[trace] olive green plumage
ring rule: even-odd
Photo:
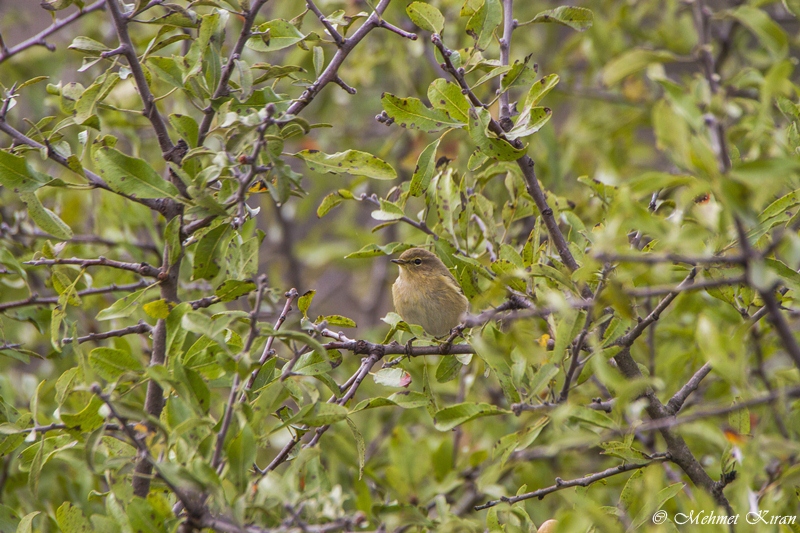
[[[440,259],[433,253],[420,248],[412,248],[402,253],[400,257],[391,261],[399,265],[399,276],[393,285],[392,290],[395,309],[405,322],[422,326],[427,333],[437,337],[446,335],[461,322],[462,315],[468,311],[468,301],[458,283]]]

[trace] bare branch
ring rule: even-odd
[[[214,100],[228,94],[228,83],[232,75],[235,68],[235,63],[239,58],[244,48],[247,41],[252,35],[252,28],[258,13],[267,0],[255,0],[244,19],[241,31],[222,71],[219,82],[210,100]],[[199,128],[198,137],[198,146],[202,146],[210,129],[215,113],[213,108],[210,104],[204,111],[204,116]]]
[[[133,291],[152,285],[147,280],[140,280],[139,282],[125,285],[118,286],[115,284],[105,287],[93,288],[82,290],[75,293],[78,297],[83,297],[93,295],[104,294],[114,292],[122,292]],[[0,312],[14,308],[39,305],[49,305],[58,303],[60,296],[44,297],[40,297],[35,293],[28,298],[4,303],[0,303]]]
[[[75,265],[83,267],[96,266],[104,266],[133,272],[146,277],[159,277],[161,270],[144,262],[140,263],[132,263],[113,260],[101,256],[96,259],[69,258],[39,259],[24,262],[24,264],[35,266],[70,265]]]
[[[258,367],[252,371],[250,377],[247,382],[239,401],[242,402],[246,400],[246,392],[251,390],[259,374],[261,369],[266,362],[274,353],[272,346],[274,342],[275,336],[271,335],[267,340],[259,360]],[[293,301],[300,295],[294,287],[285,294],[286,301],[282,310],[273,328],[274,331],[278,331],[285,321],[292,308]]]
[[[697,388],[702,380],[711,372],[712,368],[711,363],[706,363],[689,380],[669,401],[666,406],[669,412],[676,415],[680,410],[686,400]]]
[[[0,48],[0,63],[29,48],[35,46],[43,46],[53,52],[56,47],[46,42],[46,38],[52,34],[57,32],[85,15],[103,8],[107,0],[99,0],[94,3],[86,7],[80,9],[76,12],[62,19],[57,19],[49,26],[34,36],[8,49],[4,44]]]
[[[697,268],[693,268],[689,274],[677,288],[677,289],[663,298],[650,314],[639,322],[636,326],[613,342],[613,345],[630,347],[633,343],[646,329],[649,326],[660,318],[660,315],[684,289],[692,284],[697,272]]]
[[[338,72],[343,62],[357,44],[372,30],[380,25],[381,16],[388,6],[391,0],[380,0],[374,11],[352,36],[344,40],[334,56],[316,81],[305,90],[300,97],[293,102],[287,111],[288,115],[297,115],[310,104],[313,100],[326,85],[336,80],[339,76]]]
[[[649,264],[668,263],[684,263],[693,266],[703,264],[712,264],[743,265],[746,259],[741,256],[712,256],[708,257],[698,256],[688,256],[677,254],[664,254],[644,253],[635,255],[631,255],[604,253],[599,253],[593,256],[599,261],[615,263],[645,263]]]
[[[132,334],[146,334],[152,332],[152,327],[148,324],[142,321],[140,321],[137,325],[119,329],[98,333],[92,333],[85,336],[74,338],[69,337],[61,340],[62,344],[68,344],[74,342],[81,343],[101,340],[116,337],[120,337]]]
[[[127,60],[130,69],[135,81],[144,106],[144,114],[150,121],[155,132],[164,160],[180,163],[181,158],[170,138],[163,118],[157,108],[155,98],[151,91],[137,54],[128,32],[128,19],[121,13],[118,0],[106,0],[120,43],[119,49],[101,54],[105,57],[117,54],[123,55]]]
[[[382,19],[380,20],[379,27],[386,29],[399,35],[409,40],[416,41],[418,37],[416,33],[408,32],[394,25],[393,25]]]
[[[344,43],[344,39],[341,35],[325,17],[323,13],[319,9],[312,0],[306,0],[306,4],[309,10],[313,12],[326,29],[328,33],[333,39],[337,47],[341,48]]]
[[[702,290],[721,287],[746,284],[748,280],[743,276],[736,276],[736,277],[702,281],[687,286],[683,284],[677,287],[655,287],[637,288],[626,291],[626,294],[632,297],[651,297],[668,295],[673,293]]]
[[[566,481],[556,477],[556,484],[549,487],[511,497],[503,497],[497,500],[492,500],[473,508],[477,511],[485,509],[504,503],[513,504],[525,500],[533,498],[542,499],[547,495],[564,489],[577,486],[586,487],[597,481],[611,477],[622,473],[647,467],[647,466],[670,460],[668,453],[654,455],[651,460],[644,463],[632,463],[624,464],[580,478]]]
[[[500,60],[501,66],[508,66],[510,63],[510,48],[512,33],[514,29],[513,12],[513,0],[502,0],[503,4],[503,33],[500,42]],[[506,91],[500,95],[499,117],[501,126],[508,126],[507,130],[514,125],[511,119],[511,110],[509,93]]]

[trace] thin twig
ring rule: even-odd
[[[473,507],[477,511],[485,509],[504,503],[513,504],[525,500],[533,498],[542,499],[547,495],[564,489],[577,486],[586,487],[595,482],[623,473],[644,468],[650,465],[670,460],[668,454],[660,454],[652,457],[652,459],[644,463],[632,463],[624,464],[599,472],[579,478],[566,481],[556,477],[556,484],[545,488],[511,497],[503,497],[497,500],[492,500],[481,505]]]
[[[677,414],[690,394],[692,394],[697,388],[702,380],[711,372],[712,368],[711,363],[705,363],[690,379],[668,402],[666,406],[669,411],[673,414]]]
[[[252,371],[250,376],[240,397],[239,401],[242,402],[246,400],[246,393],[251,390],[263,366],[274,353],[272,346],[274,342],[275,336],[274,334],[268,338],[258,362],[258,366]],[[282,310],[272,330],[277,332],[285,321],[292,308],[293,301],[299,296],[297,289],[293,288],[285,293],[286,301]]]
[[[152,332],[152,327],[148,324],[142,321],[141,321],[136,325],[124,328],[98,333],[93,333],[83,336],[75,338],[69,337],[61,339],[61,344],[67,344],[75,342],[80,344],[85,342],[89,342],[124,336],[132,334],[148,334]]]
[[[255,0],[251,6],[244,19],[241,31],[235,44],[220,75],[220,79],[211,98],[212,101],[222,97],[228,94],[228,83],[235,69],[236,60],[238,60],[245,46],[247,41],[252,35],[252,28],[258,13],[267,0]],[[204,116],[199,128],[198,135],[198,146],[202,146],[210,129],[215,113],[213,108],[210,104],[204,111]]]
[[[143,114],[149,119],[154,130],[163,156],[165,160],[179,163],[182,158],[170,138],[164,120],[156,106],[155,99],[151,91],[146,77],[128,31],[128,21],[120,10],[120,6],[116,0],[109,0],[107,4],[120,44],[119,48],[101,54],[102,57],[111,57],[115,55],[122,55],[126,58],[144,106]]]
[[[33,46],[43,46],[51,51],[55,51],[55,46],[47,43],[45,39],[52,34],[57,32],[85,15],[103,8],[107,0],[100,0],[88,6],[81,9],[62,19],[57,19],[49,26],[34,36],[10,48],[6,48],[4,44],[0,49],[0,63],[21,52]]]
[[[79,297],[117,292],[126,292],[133,291],[154,285],[145,280],[141,280],[136,283],[116,286],[116,284],[104,287],[86,289],[73,293]],[[0,303],[0,312],[10,309],[29,306],[57,304],[61,296],[41,297],[35,293],[25,299]]]
[[[161,272],[159,268],[154,267],[145,262],[137,263],[124,262],[113,260],[101,256],[96,259],[69,258],[39,259],[23,262],[27,265],[38,266],[69,265],[75,265],[83,267],[96,266],[104,266],[133,272],[148,277],[153,277],[158,278]]]

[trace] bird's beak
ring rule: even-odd
[[[394,264],[402,265],[406,263],[406,261],[398,259],[391,259],[391,262],[396,263]]]

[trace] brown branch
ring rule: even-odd
[[[44,259],[39,259],[23,262],[27,265],[37,266],[68,265],[76,265],[85,268],[91,266],[104,266],[128,271],[136,273],[146,277],[153,277],[158,278],[162,271],[158,268],[152,266],[145,262],[137,263],[124,262],[113,260],[101,256],[96,259],[66,258]]]
[[[75,293],[78,297],[83,297],[93,295],[103,294],[120,291],[121,292],[133,291],[152,285],[145,280],[140,280],[139,282],[125,285],[119,285],[113,284],[106,287],[92,288],[79,291]],[[10,309],[21,307],[40,305],[48,305],[58,303],[60,296],[42,297],[35,293],[26,299],[0,303],[0,312]]]
[[[743,265],[746,258],[739,256],[712,256],[708,257],[698,256],[688,256],[677,254],[661,254],[645,253],[634,255],[603,253],[599,253],[593,256],[599,261],[615,263],[644,263],[648,264],[669,263],[684,263],[693,266],[703,264],[712,264]]]
[[[128,20],[121,12],[117,0],[108,0],[107,4],[120,44],[119,48],[101,54],[102,57],[110,57],[114,55],[123,55],[126,59],[134,79],[144,106],[143,114],[148,118],[155,132],[164,160],[180,163],[182,157],[175,148],[169,136],[165,122],[157,108],[155,98],[151,91],[128,31]]]
[[[579,367],[581,368],[579,357],[594,317],[594,306],[605,285],[605,280],[607,275],[611,268],[610,265],[605,265],[602,272],[600,281],[592,297],[591,303],[588,307],[585,320],[584,325],[573,346],[570,365],[565,375],[565,379],[564,384],[558,398],[559,403],[565,402],[568,398],[569,393],[573,378],[577,381],[580,374]],[[579,375],[575,375],[577,370]]]
[[[513,0],[502,0],[503,8],[503,33],[500,42],[500,62],[501,66],[508,66],[510,63],[510,48],[512,33],[514,29],[513,10]],[[511,111],[509,91],[505,91],[500,96],[499,116],[501,126],[509,125],[509,130],[513,123],[511,120]]]
[[[706,363],[689,380],[668,402],[666,406],[667,410],[674,415],[678,413],[686,400],[697,388],[702,380],[711,372],[712,368],[711,363]]]
[[[677,290],[665,296],[656,306],[651,313],[639,322],[636,326],[613,342],[613,345],[619,346],[630,347],[633,343],[645,330],[649,326],[660,318],[660,315],[684,289],[692,284],[697,272],[697,268],[693,268],[689,274],[677,288]]]
[[[566,481],[556,477],[556,484],[545,488],[511,497],[503,497],[497,500],[492,500],[481,505],[473,507],[477,511],[492,507],[502,503],[513,504],[525,500],[533,498],[543,499],[547,495],[567,488],[579,486],[586,487],[598,481],[623,473],[644,468],[652,464],[655,464],[670,460],[669,453],[652,455],[652,459],[644,463],[632,463],[624,464],[599,472],[576,479]]]
[[[668,295],[672,293],[680,292],[695,291],[728,286],[746,284],[747,280],[743,275],[730,278],[725,278],[714,280],[700,281],[688,286],[668,287],[660,287],[636,288],[625,291],[628,296],[635,297],[651,297]]]
[[[246,392],[251,390],[263,366],[274,353],[272,346],[276,335],[270,335],[266,342],[257,366],[251,373],[239,401],[242,402],[246,400]],[[299,295],[298,291],[294,287],[285,293],[286,302],[273,328],[276,333],[285,321],[289,313],[292,309],[292,304]]]
[[[388,6],[391,0],[380,0],[374,11],[352,36],[343,40],[336,53],[317,80],[313,83],[292,103],[287,111],[288,115],[296,115],[309,105],[325,86],[339,78],[338,71],[346,58],[357,44],[373,29],[381,26],[381,16]]]
[[[405,223],[431,236],[434,240],[438,240],[439,236],[428,227],[424,221],[415,221],[405,215],[397,219],[397,220]],[[365,201],[371,203],[376,206],[380,207],[380,200],[376,194],[368,195],[364,192],[360,197],[360,201]]]
[[[140,321],[137,325],[119,329],[98,333],[92,333],[85,336],[75,338],[69,337],[61,339],[61,344],[68,344],[74,342],[81,343],[102,340],[110,338],[126,336],[132,334],[147,334],[152,332],[152,327],[148,324],[142,321]]]
[[[255,0],[244,18],[242,29],[222,71],[219,82],[211,98],[213,100],[220,98],[228,94],[228,83],[235,69],[235,61],[239,59],[248,39],[252,36],[252,28],[256,18],[261,8],[268,0]],[[213,108],[210,104],[204,111],[204,116],[199,128],[198,137],[198,146],[202,146],[210,129],[215,113]]]
[[[49,26],[34,36],[8,49],[4,43],[0,48],[0,63],[29,48],[35,46],[43,46],[53,52],[56,47],[46,42],[46,38],[52,34],[57,32],[85,15],[103,8],[107,0],[98,0],[98,1],[62,19],[57,19]]]
[[[653,420],[644,424],[639,425],[636,429],[643,432],[657,430],[663,430],[699,420],[728,414],[755,406],[774,402],[782,397],[791,398],[800,398],[800,385],[796,386],[776,389],[764,395],[725,406],[715,407],[691,413],[679,418],[672,416],[657,420]],[[620,432],[632,430],[634,428],[622,428]]]
[[[306,4],[309,10],[311,10],[317,17],[334,41],[337,47],[341,48],[344,43],[344,39],[341,35],[325,17],[323,13],[319,9],[312,0],[306,0]]]

